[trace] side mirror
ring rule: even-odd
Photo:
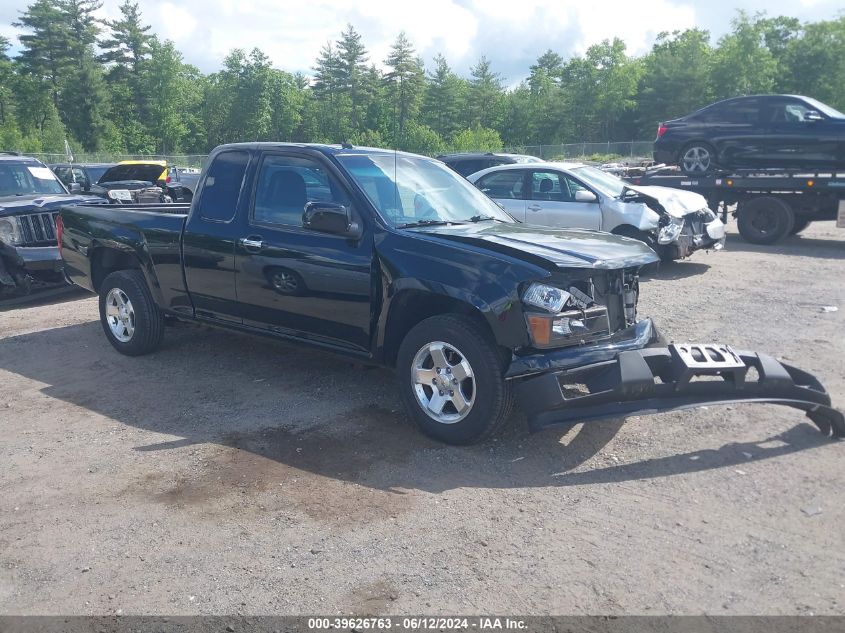
[[[81,193],[82,191],[82,185],[77,182],[73,182],[68,185],[69,192],[72,193]]]
[[[824,117],[820,113],[816,111],[807,111],[804,115],[804,122],[813,122],[822,121]]]
[[[597,201],[597,196],[593,193],[587,190],[579,190],[575,192],[575,201],[578,202],[588,203],[592,203]]]
[[[359,223],[353,220],[351,208],[338,203],[321,201],[315,201],[305,204],[302,220],[303,227],[316,231],[346,236],[357,239],[362,235],[362,229]]]

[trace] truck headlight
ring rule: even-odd
[[[21,242],[20,234],[18,224],[15,218],[11,217],[7,218],[0,218],[0,241],[1,241],[9,245],[15,245]]]
[[[684,224],[684,218],[679,218],[671,217],[669,223],[662,227],[660,229],[658,233],[658,244],[668,244],[676,240],[680,234]]]
[[[569,292],[550,286],[538,283],[532,283],[525,291],[522,298],[523,303],[530,306],[542,309],[548,312],[557,313],[561,311],[568,301],[571,296]]]

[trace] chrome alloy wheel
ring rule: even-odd
[[[106,297],[106,318],[110,329],[115,338],[119,341],[124,343],[128,342],[132,339],[135,329],[135,313],[131,302],[125,292],[118,288],[113,288],[108,293]]]
[[[283,293],[292,293],[298,291],[298,281],[295,275],[289,272],[276,272],[272,277],[272,284],[277,290]]]
[[[689,173],[694,172],[705,173],[710,170],[712,157],[708,149],[701,146],[691,146],[684,154],[682,159],[684,171]]]
[[[465,418],[471,410],[475,400],[476,388],[473,370],[465,356],[456,347],[444,342],[436,341],[424,345],[415,355],[411,370],[415,393],[418,402],[427,415],[436,421],[445,424],[454,424]]]

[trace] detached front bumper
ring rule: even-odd
[[[634,413],[649,413],[698,407],[703,405],[748,402],[780,404],[803,410],[825,436],[845,437],[845,416],[832,407],[830,396],[816,378],[803,370],[782,363],[763,353],[732,350],[729,346],[706,344],[674,345],[618,352],[613,359],[569,369],[549,371],[515,383],[517,401],[528,417],[532,431],[555,424],[570,423],[608,417],[624,417]]]

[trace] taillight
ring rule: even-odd
[[[168,185],[171,181],[172,180],[170,176],[168,175],[165,180],[165,181]]]
[[[56,232],[58,249],[60,257],[62,256],[62,244],[63,226],[63,222],[60,215],[56,217]]]
[[[659,138],[663,136],[666,132],[668,128],[665,124],[661,123],[660,122],[657,132],[657,138]]]

